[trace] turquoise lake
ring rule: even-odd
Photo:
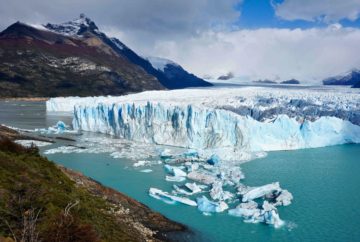
[[[351,144],[323,148],[292,151],[270,152],[267,157],[251,161],[240,165],[246,177],[243,182],[247,185],[254,186],[279,181],[282,187],[290,191],[294,197],[293,203],[287,207],[279,207],[280,216],[287,224],[278,229],[262,224],[246,224],[240,218],[232,217],[224,213],[205,216],[195,208],[183,205],[170,205],[149,196],[147,192],[150,187],[155,187],[165,190],[170,191],[172,183],[166,182],[162,165],[155,165],[149,168],[154,171],[150,173],[141,173],[139,168],[134,168],[132,160],[111,158],[108,153],[96,154],[79,153],[46,155],[57,163],[81,172],[99,181],[103,184],[114,188],[138,200],[171,219],[187,225],[195,233],[188,240],[195,241],[327,241],[360,241],[360,145]],[[8,102],[0,102],[0,123],[23,128],[43,128],[53,124],[60,119],[70,123],[71,117],[63,116],[46,116],[44,103]],[[43,150],[51,147],[44,147]]]

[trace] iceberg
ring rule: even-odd
[[[185,165],[187,171],[189,172],[196,171],[198,168],[199,170],[199,163],[195,162],[197,163],[193,162],[195,163],[187,161],[184,165]]]
[[[190,199],[182,197],[178,197],[173,195],[168,194],[168,193],[156,188],[150,188],[149,191],[149,195],[155,198],[163,201],[170,204],[180,203],[191,206],[197,206],[197,203],[194,201]]]
[[[208,213],[221,212],[226,211],[224,210],[228,209],[228,205],[224,202],[223,201],[217,202],[215,202],[208,200],[208,198],[204,196],[197,198],[197,202],[198,210],[204,213]]]
[[[191,171],[187,176],[188,179],[202,183],[208,185],[212,184],[218,180],[218,179],[210,174],[204,172],[196,171]]]
[[[274,225],[275,228],[277,228],[281,227],[284,223],[280,218],[277,210],[275,206],[266,201],[264,201],[262,208],[263,208],[262,213],[262,214],[264,218],[264,222],[268,224]]]
[[[210,195],[213,200],[225,201],[226,200],[232,199],[234,196],[233,194],[227,191],[224,191],[222,187],[223,185],[224,184],[220,181],[219,181],[212,183],[212,187],[210,191]]]
[[[177,167],[172,166],[165,164],[167,165],[164,165],[165,170],[170,174],[176,177],[185,177],[187,176],[186,172],[185,172],[179,168]]]
[[[274,205],[277,206],[286,206],[290,205],[293,198],[292,194],[287,190],[281,190],[279,194],[276,196]]]
[[[59,121],[55,124],[57,125],[52,126],[47,129],[44,128],[40,129],[36,129],[33,131],[38,132],[39,132],[43,134],[54,134],[71,133],[78,133],[78,130],[71,130],[69,125],[66,125],[63,121]]]
[[[282,191],[278,182],[277,182],[269,184],[262,186],[253,188],[244,194],[243,194],[242,198],[242,202],[246,202],[258,198],[262,197],[275,191]]]
[[[206,161],[211,165],[217,165],[220,161],[220,159],[218,155],[214,154]]]
[[[186,180],[186,178],[181,176],[166,176],[165,179],[166,181],[173,182],[182,182]]]
[[[238,205],[235,209],[230,209],[228,212],[229,215],[238,217],[242,217],[244,218],[244,222],[255,223],[259,223],[259,222],[268,224],[272,225],[276,228],[277,228],[281,227],[284,223],[280,218],[277,210],[275,206],[266,201],[265,200],[262,206],[262,209],[258,208],[258,204],[253,201],[249,201],[251,202],[242,203]]]
[[[153,171],[154,170],[148,169],[142,169],[144,170],[140,170],[140,172],[145,173],[149,173]]]
[[[176,185],[173,185],[174,188],[176,192],[189,196],[193,195],[202,191],[201,186],[200,186],[195,183],[187,183],[180,187]]]

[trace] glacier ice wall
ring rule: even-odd
[[[286,150],[306,148],[311,148],[348,143],[360,143],[360,127],[349,122],[335,117],[321,117],[314,121],[307,121],[299,122],[294,118],[290,118],[286,115],[280,115],[274,120],[270,122],[260,122],[248,116],[242,116],[226,110],[209,108],[204,107],[200,108],[189,105],[179,105],[151,102],[145,103],[120,103],[112,104],[100,103],[95,106],[75,105],[74,110],[74,116],[73,125],[75,129],[105,133],[136,141],[198,149],[219,149],[251,152],[260,151]]]

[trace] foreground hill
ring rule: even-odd
[[[40,156],[36,148],[25,148],[10,141],[7,137],[16,138],[20,134],[0,126],[0,241],[51,241],[56,242],[79,241],[157,241],[168,240],[167,232],[184,231],[185,227],[169,220],[158,213],[153,212],[146,206],[112,189],[104,187],[100,184],[78,173],[57,166],[49,160]]]
[[[156,90],[188,87],[193,86],[205,86],[212,85],[202,80],[194,78],[190,81],[184,77],[180,78],[166,75],[161,71],[154,68],[149,61],[141,57],[117,39],[108,37],[100,31],[94,22],[82,14],[78,19],[61,24],[48,24],[40,29],[18,22],[10,26],[0,33],[0,97],[38,97],[71,96],[116,95],[147,90]]]

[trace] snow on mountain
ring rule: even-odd
[[[328,78],[324,80],[323,79],[323,84],[326,85],[355,85],[360,83],[360,70],[358,69],[354,69],[350,71],[341,75],[340,75],[333,77]]]
[[[191,89],[171,91],[152,91],[118,97],[70,98],[60,98],[50,99],[47,103],[47,111],[65,111],[74,110],[74,116],[73,125],[75,129],[111,134],[119,137],[142,142],[177,146],[195,149],[202,151],[207,155],[215,152],[223,159],[249,159],[252,152],[309,148],[348,143],[360,143],[360,122],[360,97],[358,92],[349,92],[345,95],[341,92],[333,90],[281,89],[248,87],[250,88]],[[295,114],[301,110],[311,110],[308,114],[302,117]],[[241,113],[248,109],[250,115]]]
[[[80,17],[70,21],[60,24],[53,24],[49,23],[43,26],[47,29],[54,32],[64,35],[69,36],[73,36],[80,35],[82,34],[82,30],[89,28],[96,32],[99,32],[98,28],[92,20],[84,15],[85,14],[81,14]]]
[[[163,72],[164,72],[166,67],[169,65],[175,66],[179,67],[180,66],[176,63],[170,60],[164,58],[156,57],[146,57],[146,58],[151,64],[154,68]]]

